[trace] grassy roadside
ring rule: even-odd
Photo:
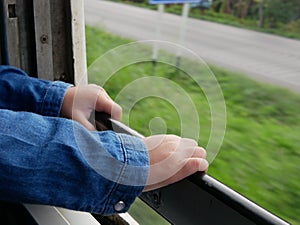
[[[209,174],[271,211],[282,217],[295,225],[300,225],[297,218],[300,213],[300,183],[299,179],[300,145],[300,96],[283,89],[259,83],[249,79],[242,75],[216,67],[212,66],[212,70],[216,76],[223,92],[227,108],[227,123],[226,134],[220,152],[210,167]],[[142,133],[148,135],[149,133],[148,125],[154,115],[164,119],[169,132],[175,133],[179,132],[179,122],[177,113],[168,103],[151,98],[147,98],[136,105],[133,109],[130,116],[130,125]],[[130,41],[87,26],[86,31],[88,64],[92,63],[95,59],[111,49]],[[140,77],[152,74],[152,65],[146,62],[128,66],[117,72],[115,77],[104,86],[111,96],[115,97],[125,85]],[[177,83],[192,96],[199,110],[208,107],[203,94],[198,91],[189,80],[184,78],[184,73],[176,71],[166,65],[157,65],[156,72],[158,76],[165,77]],[[203,133],[200,144],[205,146],[208,136],[204,129],[209,127],[209,113],[201,113],[201,120]],[[90,77],[90,82],[98,82],[99,77]]]

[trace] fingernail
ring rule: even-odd
[[[203,171],[207,170],[209,165],[208,161],[204,159],[200,159],[200,162],[199,171]]]

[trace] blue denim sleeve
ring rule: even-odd
[[[15,111],[22,111],[33,112],[41,115],[50,116],[59,116],[62,103],[66,90],[72,85],[59,81],[53,82],[30,77],[26,75],[23,71],[17,68],[9,66],[4,66],[0,65],[0,109],[7,109]]]
[[[71,120],[61,118],[41,116],[34,113],[13,111],[0,109],[0,200],[5,201],[22,203],[43,204],[63,207],[75,210],[99,213],[105,215],[127,211],[134,200],[142,191],[147,180],[149,165],[148,152],[142,140],[122,134],[117,134],[111,131],[99,132],[90,132],[78,123]]]

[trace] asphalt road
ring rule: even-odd
[[[226,68],[241,72],[256,79],[285,87],[300,93],[300,41],[289,39],[267,34],[199,20],[188,18],[186,25],[186,31],[185,40],[183,45],[196,53],[206,61]],[[85,0],[85,10],[86,24],[98,26],[118,35],[136,40],[150,40],[157,39],[156,27],[158,19],[158,15],[157,11],[149,10],[108,1],[96,0]],[[179,40],[179,33],[181,21],[181,17],[175,15],[164,13],[161,19],[161,34],[159,39],[181,44]]]

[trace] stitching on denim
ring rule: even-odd
[[[123,175],[126,169],[127,164],[126,151],[124,145],[123,140],[120,135],[116,135],[116,137],[120,142],[121,148],[123,152],[124,156],[124,164],[120,172],[120,174],[116,182],[113,182],[113,185],[111,190],[109,194],[108,195],[107,201],[105,202],[105,206],[102,212],[103,213],[105,213],[108,207],[109,209],[110,205],[110,204],[114,204],[110,201],[112,200],[111,197],[112,195],[118,187],[120,183],[121,178]]]
[[[46,101],[49,90],[53,88],[54,86],[55,88],[55,84],[53,83],[52,83],[48,86],[47,87],[45,93],[42,99],[41,106],[41,110],[40,108],[41,113],[44,112],[46,112],[46,114],[49,114],[49,107],[46,107],[44,106]]]
[[[121,140],[121,145],[124,157],[124,163],[118,179],[117,182],[117,184],[119,184],[121,179],[122,179],[123,175],[125,172],[126,168],[128,164],[128,157],[124,142],[123,138],[121,138],[123,137],[118,135],[117,137]]]
[[[46,89],[46,91],[42,99],[40,111],[52,116],[55,114],[55,116],[59,116],[60,111],[62,106],[63,99],[67,90],[70,86],[66,85],[58,85],[60,84],[56,81],[57,82],[52,82]],[[53,105],[50,107],[46,105],[45,107],[45,103],[49,102],[45,100],[50,98]],[[51,95],[51,92],[55,93],[59,93],[61,95]],[[57,96],[54,98],[57,100],[53,101],[53,96]],[[50,96],[48,97],[49,94]]]

